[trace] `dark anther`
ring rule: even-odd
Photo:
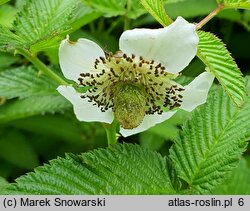
[[[104,57],[99,57],[101,60],[104,65],[106,62]]]
[[[162,110],[159,110],[158,113],[159,114],[161,115],[163,112]]]
[[[156,66],[154,67],[157,68],[161,67],[161,63],[160,63]]]
[[[181,106],[181,104],[177,103],[173,104],[177,107]]]
[[[80,76],[85,77],[90,76],[90,73],[80,73]]]

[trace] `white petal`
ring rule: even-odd
[[[76,90],[71,86],[66,86],[62,85],[57,88],[57,91],[73,104],[73,106],[74,112],[79,121],[83,121],[90,122],[94,121],[101,122],[110,123],[114,120],[113,114],[111,110],[109,110],[105,112],[101,112],[101,111],[98,107],[93,105],[93,103],[87,101],[89,100],[80,98],[81,93],[76,92]]]
[[[80,38],[77,42],[72,42],[70,41],[68,35],[67,38],[62,41],[59,48],[59,62],[63,73],[65,77],[71,80],[78,82],[78,80],[80,73],[89,72],[94,68],[94,65],[95,59],[101,56],[104,57],[105,55],[102,49],[95,43],[94,42],[87,39]]]
[[[153,126],[166,120],[173,116],[176,112],[177,111],[170,111],[168,112],[164,112],[163,114],[159,115],[160,114],[146,115],[144,118],[141,124],[137,127],[133,129],[126,129],[120,128],[120,133],[125,137],[138,133],[144,131]]]
[[[129,54],[134,54],[145,58],[150,60],[154,60],[161,63],[166,67],[166,71],[172,73],[177,73],[184,69],[196,55],[198,43],[199,39],[195,29],[195,25],[189,23],[184,19],[182,17],[178,17],[174,23],[165,28],[157,29],[135,29],[126,31],[121,35],[119,43],[120,48],[123,52]]]
[[[214,75],[212,73],[208,72],[203,72],[205,73],[202,73],[194,79],[191,83],[184,87],[185,89],[185,91],[183,93],[183,102],[180,108],[190,112],[198,106],[206,102],[208,93],[210,88],[212,84],[214,79]]]

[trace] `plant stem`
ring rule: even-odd
[[[106,33],[109,34],[113,31],[118,24],[122,21],[121,17],[118,18],[114,21],[112,23],[110,27],[108,27],[110,28],[106,30]]]
[[[126,7],[127,13],[126,11],[127,14],[124,15],[124,31],[130,29],[130,20],[128,16],[128,11],[129,12],[130,12],[132,4],[131,0],[128,0],[127,3],[127,9]]]
[[[16,52],[17,53],[22,55],[34,65],[34,66],[45,74],[52,79],[60,84],[65,85],[69,84],[63,79],[55,73],[42,62],[35,56],[31,55],[31,54],[28,50],[24,49],[17,49]]]
[[[103,123],[104,129],[105,127],[108,142],[108,146],[110,146],[116,144],[117,142],[116,130],[117,122],[114,120],[112,123],[112,124]]]
[[[131,29],[130,28],[130,20],[126,15],[124,18],[124,31]]]
[[[214,17],[216,15],[224,8],[224,5],[223,4],[219,4],[217,8],[215,9],[207,16],[197,24],[196,25],[196,29],[198,30]]]

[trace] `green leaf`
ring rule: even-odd
[[[10,178],[13,173],[14,170],[15,172],[16,166],[14,165],[9,163],[1,158],[0,159],[0,164],[1,162],[0,169],[0,176],[4,178]],[[1,187],[0,190],[1,192]]]
[[[126,0],[130,3],[129,10],[127,12],[127,14],[126,14],[128,18],[134,19],[146,13],[146,11],[142,5],[140,1],[141,0]]]
[[[0,0],[0,5],[7,3],[7,2],[11,0]]]
[[[1,190],[5,189],[9,184],[6,180],[5,178],[1,177],[0,178],[0,193],[1,195]]]
[[[157,153],[136,145],[128,144],[118,144],[106,149],[93,150],[93,152],[85,153],[78,156],[71,154],[66,155],[66,158],[58,158],[45,165],[46,166],[36,168],[34,173],[30,173],[17,179],[15,184],[9,186],[7,193],[12,194],[70,194],[142,194],[170,194],[175,192],[172,186],[169,176],[166,159]]]
[[[0,72],[6,69],[7,68],[9,68],[9,66],[17,62],[20,58],[21,57],[11,55],[11,54],[0,52]]]
[[[85,5],[81,4],[80,5],[75,12],[76,13],[75,16],[76,16],[75,19],[71,24],[71,28],[70,32],[73,32],[85,25],[89,23],[94,21],[96,19],[102,16],[102,14],[101,12],[97,12],[90,8]]]
[[[1,26],[0,29],[0,48],[5,51],[12,51],[16,48],[24,48],[31,49],[32,53],[36,53],[40,51],[50,47],[57,46],[61,39],[60,35],[66,33],[70,29],[70,25],[74,16],[74,11],[80,0],[40,0],[38,1],[34,0],[30,0],[22,7],[21,7],[14,22],[13,28],[16,29],[14,33],[7,29]]]
[[[21,99],[11,100],[7,101],[4,105],[0,106],[0,123],[36,115],[48,113],[62,112],[71,108],[72,107],[70,103],[56,91],[57,85],[55,82],[43,75],[39,75],[35,69],[32,66],[28,67],[23,66],[23,67],[16,68],[7,70],[0,73],[0,96],[9,99],[17,97]]]
[[[132,0],[134,1],[128,0],[119,0],[121,1],[113,0],[81,0],[83,3],[97,11],[102,13],[105,17],[111,17],[121,15],[125,15],[129,18],[136,18],[145,13],[145,11],[141,5],[139,0]]]
[[[141,133],[143,134],[146,133],[150,133],[158,136],[165,139],[166,140],[175,140],[178,135],[178,130],[179,132],[178,125],[182,125],[182,124],[187,118],[189,114],[189,112],[184,112],[186,111],[179,110],[176,114],[167,121],[160,123],[162,124],[157,124],[157,125],[149,129],[145,132]],[[141,140],[144,141],[144,139]],[[149,135],[148,137],[150,137]]]
[[[82,0],[83,3],[92,8],[103,13],[106,17],[118,16],[119,15],[124,15],[126,11],[125,6],[126,8],[127,0],[119,0],[121,1],[113,0]]]
[[[146,148],[157,151],[158,150],[162,147],[165,142],[165,139],[162,137],[156,134],[150,132],[150,131],[146,131],[140,134],[140,140],[139,138],[140,144],[140,145]]]
[[[167,3],[165,6],[167,13],[170,17],[174,19],[179,16],[181,16],[185,18],[190,18],[205,15],[209,14],[212,10],[216,8],[216,2],[213,0],[206,0],[206,2],[204,5],[204,1],[198,0],[169,0],[165,2]]]
[[[224,5],[226,9],[227,8],[231,8],[246,9],[250,9],[250,0],[217,0],[217,2]]]
[[[6,131],[4,131],[0,132],[1,133],[0,140],[0,157],[9,162],[19,167],[28,169],[32,169],[38,165],[39,163],[37,155],[33,148],[32,148],[30,144],[21,133],[14,130],[6,129]]]
[[[237,168],[234,169],[230,176],[223,184],[216,188],[213,192],[214,194],[233,195],[245,195],[250,194],[250,176],[249,178],[250,172],[250,168],[246,160],[244,159],[242,159],[239,164]]]
[[[22,45],[23,41],[20,37],[11,32],[8,28],[0,25],[0,51],[6,51],[13,52],[16,47]]]
[[[166,26],[172,23],[172,21],[167,14],[165,10],[164,5],[162,1],[163,0],[140,0],[142,4],[149,13],[158,21],[161,25]]]
[[[49,95],[38,96],[34,96],[18,100],[7,101],[4,105],[0,106],[0,123],[2,123],[17,119],[23,118],[31,116],[43,114],[48,113],[62,112],[71,108],[72,106],[65,98],[59,95],[51,95],[47,94]]]
[[[78,0],[30,0],[21,8],[18,14],[17,18],[14,23],[14,27],[17,35],[23,39],[27,47],[32,45],[41,42],[52,45],[58,42],[59,35],[69,29],[69,26],[73,17],[73,12],[76,6],[77,6]],[[39,52],[39,47],[37,46],[35,50]]]
[[[57,48],[62,38],[66,34],[78,29],[79,28],[100,16],[100,13],[93,12],[90,8],[83,8],[83,6],[79,0],[29,0],[19,6],[19,11],[13,27],[16,32],[12,32],[8,29],[0,25],[0,50],[14,52],[12,51],[18,48],[25,48],[30,50],[34,55],[38,52],[53,48]]]
[[[28,67],[24,66],[7,70],[0,73],[0,96],[4,97],[8,99],[15,98],[15,97],[24,98],[32,96],[38,96],[51,94],[53,95],[57,95],[57,90],[56,92],[57,85],[56,83],[45,76],[43,75],[39,75],[37,71],[31,66]]]
[[[16,8],[8,4],[1,6],[0,7],[0,25],[8,27],[11,27],[11,25],[15,17],[16,12]]]
[[[170,151],[170,156],[178,173],[178,176],[189,184],[187,191],[193,193],[203,193],[211,191],[213,189],[226,178],[227,174],[235,167],[246,146],[246,140],[245,136],[250,129],[250,97],[247,98],[242,108],[236,107],[222,90],[219,89],[212,92],[206,104],[201,106],[193,112],[190,119],[183,126],[182,131]],[[248,77],[248,86],[250,81]]]
[[[216,17],[223,19],[225,19],[235,22],[243,24],[244,21],[243,16],[243,15],[240,10],[234,10],[231,9],[227,10],[222,10]]]
[[[47,135],[52,139],[58,139],[62,142],[66,142],[74,146],[79,145],[88,145],[91,137],[95,137],[96,132],[92,132],[96,128],[91,124],[94,124],[97,128],[99,125],[95,123],[86,123],[80,122],[75,118],[70,118],[65,115],[46,115],[42,116],[35,116],[27,118],[14,121],[7,124],[23,131],[28,131],[34,134],[34,133],[40,136]],[[87,126],[82,129],[86,124]],[[97,132],[100,132],[99,129]]]
[[[240,71],[235,62],[226,48],[224,43],[214,35],[208,32],[198,31],[199,39],[198,51],[197,55],[215,76],[220,83],[227,94],[233,100],[236,105],[241,106],[243,102],[245,94],[245,85],[244,80]]]

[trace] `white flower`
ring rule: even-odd
[[[73,104],[75,114],[80,121],[94,121],[110,123],[116,118],[121,125],[120,132],[123,136],[128,136],[145,130],[169,118],[176,113],[177,107],[187,111],[191,111],[198,106],[206,102],[208,91],[214,80],[214,76],[208,72],[204,72],[197,77],[188,85],[184,87],[172,80],[187,66],[196,54],[198,42],[198,36],[195,29],[195,25],[189,23],[181,17],[178,17],[175,22],[166,28],[156,29],[136,29],[125,31],[121,36],[119,42],[120,51],[114,55],[110,54],[108,55],[95,43],[89,40],[80,38],[76,43],[69,41],[69,37],[62,41],[59,50],[59,58],[61,68],[65,77],[78,83],[79,86],[90,87],[86,93],[81,93],[71,86],[59,86],[57,90],[67,99]]]

